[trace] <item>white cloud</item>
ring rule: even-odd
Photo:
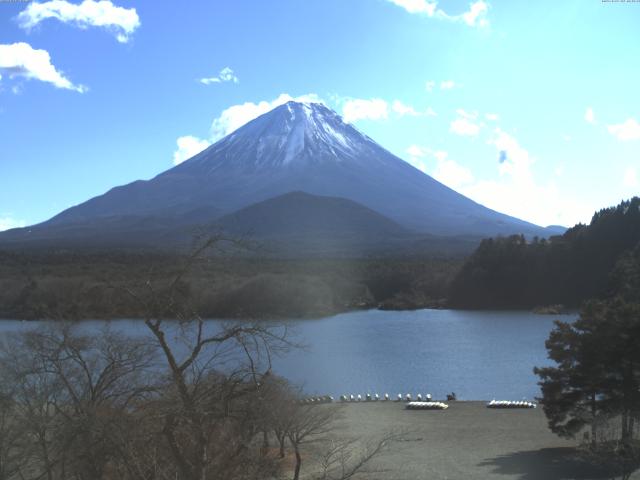
[[[388,0],[392,3],[403,8],[410,13],[422,13],[427,15],[431,17],[435,14],[437,5],[437,1],[421,0]]]
[[[476,201],[490,208],[543,226],[557,224],[570,226],[577,220],[589,219],[592,214],[592,207],[582,202],[575,201],[568,197],[565,192],[557,187],[553,179],[544,184],[535,180],[534,171],[535,160],[516,138],[497,127],[488,143],[494,147],[498,155],[498,168],[499,178],[495,180],[480,180],[463,188],[461,192]],[[564,165],[559,165],[555,171],[557,176],[564,174]]]
[[[408,155],[407,163],[411,164],[413,166],[424,173],[428,173],[429,163],[426,158],[434,152],[429,148],[417,145],[414,144],[408,147],[406,151]]]
[[[457,109],[456,112],[459,116],[470,120],[474,120],[478,118],[478,112],[476,111],[472,112],[468,112],[463,109]]]
[[[495,128],[495,137],[487,142],[491,145],[495,146],[498,152],[499,170],[501,175],[507,174],[519,180],[528,180],[530,173],[530,167],[533,162],[527,150],[522,147],[516,139],[499,128]]]
[[[610,125],[607,127],[610,134],[614,136],[619,140],[623,141],[640,140],[640,124],[633,118],[629,118],[624,122],[620,124]]]
[[[0,45],[0,72],[7,74],[10,78],[17,77],[22,77],[28,79],[34,79],[53,84],[58,88],[72,90],[83,93],[88,89],[84,86],[74,84],[52,65],[50,56],[47,50],[33,49],[29,44],[22,42],[4,45]]]
[[[392,105],[392,110],[401,116],[409,115],[407,116],[418,116],[421,114],[415,110],[412,106],[405,104],[398,100],[395,100]]]
[[[585,121],[590,124],[595,125],[596,121],[595,118],[595,114],[592,108],[593,107],[588,107],[585,112],[584,117]]]
[[[486,112],[485,117],[488,121],[495,121],[499,120],[499,118],[498,114],[494,113],[487,113]]]
[[[452,15],[447,13],[441,9],[437,8],[437,1],[433,0],[387,0],[390,2],[404,9],[408,12],[414,14],[422,14],[428,17],[437,19],[463,23],[472,27],[487,27],[489,23],[486,17],[488,12],[489,6],[484,0],[478,0],[470,4],[468,10],[458,15]]]
[[[438,85],[441,90],[450,90],[456,87],[460,86],[455,81],[451,80],[443,80],[438,83],[434,80],[430,80],[425,83],[425,88],[427,92],[431,93]]]
[[[481,0],[471,3],[469,10],[461,15],[462,19],[467,25],[472,26],[478,26],[483,27],[488,25],[488,21],[486,17],[488,10],[488,4]]]
[[[408,162],[416,168],[430,175],[437,180],[453,189],[458,189],[473,182],[474,178],[471,170],[448,158],[448,152],[440,150],[433,150],[427,147],[416,145],[412,145],[407,148],[406,152],[409,157]],[[433,162],[430,158],[435,159],[435,168],[431,169],[430,166]]]
[[[453,189],[458,190],[465,186],[470,184],[474,181],[474,177],[470,169],[467,168],[448,158],[448,153],[443,151],[437,151],[433,153],[437,163],[432,175],[437,180]]]
[[[199,79],[199,82],[208,85],[214,83],[232,82],[237,84],[239,81],[238,77],[235,75],[232,69],[228,67],[224,67],[217,76],[204,78]]]
[[[556,177],[545,183],[538,182],[534,174],[535,160],[516,138],[499,128],[495,128],[491,133],[491,137],[487,143],[495,149],[498,159],[495,163],[498,176],[494,179],[480,178],[469,168],[448,158],[447,152],[412,144],[406,151],[409,163],[448,186],[479,203],[497,211],[544,226],[549,225],[562,225],[571,226],[577,221],[589,221],[593,212],[593,207],[583,202],[575,201],[568,197],[565,191],[556,186],[555,181],[564,174],[564,164],[559,164],[554,171]]]
[[[349,99],[345,101],[342,108],[343,112],[343,118],[345,122],[350,123],[361,119],[378,120],[386,119],[388,116],[388,105],[386,101],[378,98],[374,98],[372,99]]]
[[[201,152],[211,144],[208,140],[202,139],[190,135],[188,136],[183,136],[178,138],[176,143],[178,148],[173,155],[173,161],[174,165],[178,165],[188,159]]]
[[[628,167],[625,171],[623,177],[623,185],[626,187],[637,187],[640,183],[638,179],[637,169],[633,167]]]
[[[474,123],[465,117],[460,117],[451,122],[450,127],[450,131],[458,135],[465,136],[477,136],[480,131],[480,127],[478,124]]]
[[[18,220],[10,216],[0,216],[0,231],[3,231],[15,228],[21,228],[26,226],[26,222],[22,221],[23,220]]]
[[[262,101],[258,103],[248,102],[232,106],[224,110],[212,123],[211,130],[212,134],[211,139],[212,142],[224,137],[254,119],[278,106],[291,101],[323,103],[321,99],[315,94],[310,94],[299,96],[294,98],[288,94],[282,94],[272,101]]]
[[[406,151],[407,154],[411,157],[424,157],[428,155],[431,151],[430,149],[417,145],[413,145],[409,146]]]
[[[415,117],[424,116],[437,116],[436,112],[429,106],[425,111],[417,111],[413,106],[407,105],[402,102],[396,99],[392,104],[392,110],[400,116],[411,116]]]
[[[573,200],[567,196],[565,191],[558,188],[553,181],[543,184],[536,183],[533,179],[526,182],[518,181],[512,178],[506,178],[498,181],[490,180],[482,180],[462,189],[461,192],[475,201],[494,210],[543,226],[554,225],[572,226],[577,221],[588,221],[593,213],[592,207],[584,203]]]
[[[124,43],[128,42],[132,34],[141,24],[135,8],[125,8],[116,6],[109,0],[96,1],[92,0],[85,0],[79,4],[74,4],[64,0],[51,0],[44,3],[32,2],[17,17],[20,26],[24,29],[29,30],[45,20],[51,18],[85,29],[89,27],[101,27],[113,32],[119,42]]]

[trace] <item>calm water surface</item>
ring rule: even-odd
[[[321,319],[293,321],[296,338],[307,345],[306,351],[295,351],[275,360],[274,371],[302,385],[308,393],[338,395],[345,394],[388,393],[394,397],[398,393],[429,393],[442,399],[447,392],[455,391],[459,399],[531,399],[539,394],[537,379],[532,372],[534,366],[549,365],[544,344],[556,318],[571,322],[576,315],[551,316],[520,312],[490,312],[442,310],[394,311],[378,311],[373,310],[347,313]],[[144,324],[133,320],[121,320],[111,323],[117,328],[132,333],[144,333]],[[30,327],[28,322],[4,321],[0,323],[0,332],[14,331]],[[92,321],[87,323],[88,327],[98,329],[104,322]]]

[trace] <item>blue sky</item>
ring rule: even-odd
[[[248,120],[291,97],[323,101],[386,148],[456,190],[489,207],[542,225],[587,222],[594,211],[640,193],[640,3],[593,0],[538,1],[354,0],[192,1],[188,2],[59,0],[40,2],[0,2],[0,229],[36,223],[117,185],[155,176]]]

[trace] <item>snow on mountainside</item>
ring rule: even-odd
[[[239,167],[246,171],[250,169],[265,172],[292,165],[300,167],[329,162],[353,162],[363,164],[368,161],[368,167],[376,167],[372,162],[379,158],[375,157],[375,142],[350,125],[343,122],[339,115],[320,103],[307,103],[289,102],[262,116],[221,140],[189,161],[187,166],[177,167],[176,171],[187,171],[198,170],[203,167],[210,173],[220,169],[234,169]]]
[[[156,224],[184,223],[187,218],[191,224],[210,224],[213,219],[259,202],[291,192],[304,192],[314,195],[346,198],[389,218],[405,228],[418,232],[441,235],[466,235],[487,236],[517,233],[545,236],[549,233],[533,224],[496,212],[476,203],[435,180],[389,152],[352,126],[344,122],[340,116],[322,104],[289,102],[253,120],[185,162],[147,181],[138,181],[115,188],[104,194],[63,212],[45,223],[24,230],[40,230],[54,227],[59,231],[62,226],[72,231],[71,225],[99,225],[102,219],[108,219],[113,226],[119,218],[153,218]]]

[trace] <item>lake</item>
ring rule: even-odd
[[[276,371],[295,381],[303,382],[307,391],[334,395],[347,394],[386,393],[395,396],[399,393],[430,393],[436,398],[442,398],[449,392],[455,392],[459,399],[476,400],[532,398],[540,394],[536,376],[531,372],[534,366],[550,365],[544,344],[556,318],[571,322],[577,315],[550,316],[533,314],[529,312],[432,310],[402,311],[381,311],[374,310],[348,313],[318,320],[296,322],[299,335],[309,343],[309,352],[294,352],[276,362]]]
[[[342,394],[388,393],[394,397],[399,393],[429,393],[440,399],[453,390],[461,400],[532,399],[540,394],[533,366],[549,365],[544,344],[556,318],[571,322],[577,315],[552,316],[516,311],[466,311],[425,309],[414,311],[381,311],[375,310],[351,312],[320,319],[292,321],[297,338],[309,347],[304,351],[294,351],[274,361],[274,371],[300,384],[311,394],[330,394],[337,398]],[[133,333],[145,332],[142,322],[131,320],[112,322],[119,329]],[[31,323],[6,320],[0,322],[0,333],[30,327]],[[104,322],[90,321],[87,326],[98,328]]]

